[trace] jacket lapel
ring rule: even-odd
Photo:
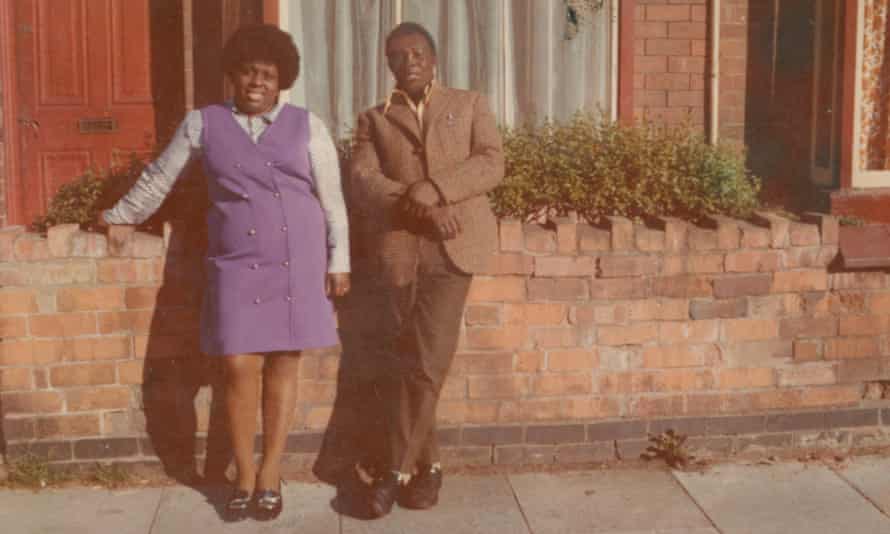
[[[405,104],[401,102],[393,102],[390,108],[386,111],[385,116],[411,138],[416,144],[420,144],[422,139],[418,122],[416,117],[409,107]]]
[[[423,137],[425,144],[428,139],[429,133],[441,118],[443,113],[450,107],[452,98],[451,93],[447,88],[442,87],[435,88],[424,114],[424,128]]]

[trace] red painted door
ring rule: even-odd
[[[131,153],[146,155],[154,149],[156,139],[152,76],[150,0],[12,0],[11,19],[14,35],[15,102],[17,154],[10,214],[11,224],[28,224],[45,212],[51,198],[60,185],[72,180],[89,167],[107,168],[113,157],[125,163]]]

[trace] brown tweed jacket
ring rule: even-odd
[[[456,238],[444,241],[445,250],[457,268],[471,274],[481,270],[497,247],[497,224],[486,195],[503,179],[504,165],[501,138],[485,97],[475,92],[435,86],[423,116],[423,132],[411,110],[401,98],[395,98],[387,111],[383,103],[366,111],[359,116],[350,168],[349,197],[359,225],[357,238],[362,239],[365,252],[378,274],[389,284],[401,285],[413,279],[420,234],[434,234],[416,221],[410,220],[395,208],[396,202],[412,183],[428,178],[435,184],[446,204],[452,208],[463,230]]]

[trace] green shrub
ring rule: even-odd
[[[503,183],[490,194],[496,215],[526,219],[543,211],[563,215],[573,210],[591,222],[598,222],[603,216],[620,215],[637,219],[647,216],[675,216],[694,221],[712,213],[745,218],[757,207],[760,181],[745,168],[743,155],[725,145],[712,146],[689,126],[620,125],[594,113],[580,113],[564,124],[548,122],[538,126],[527,125],[504,131],[506,173]],[[72,222],[91,229],[99,210],[111,207],[135,182],[144,167],[144,161],[132,156],[126,164],[115,164],[103,171],[92,168],[73,181],[61,187],[53,198],[47,214],[34,222],[34,228],[41,232],[54,225]],[[175,217],[200,222],[206,200],[199,180],[180,180],[162,207],[141,228],[153,231],[160,221]],[[336,143],[344,174],[353,146],[351,140],[345,139]]]
[[[506,169],[504,182],[490,194],[496,214],[526,219],[545,210],[561,215],[574,211],[591,222],[596,222],[604,216],[619,215],[638,219],[645,216],[675,216],[694,221],[712,213],[745,218],[758,206],[759,180],[745,168],[743,156],[734,149],[725,145],[712,146],[689,126],[659,126],[647,123],[630,126],[620,125],[596,114],[583,113],[562,124],[548,122],[538,126],[524,126],[504,131]]]
[[[107,169],[90,168],[72,181],[62,185],[52,198],[46,215],[37,218],[32,225],[35,230],[45,232],[49,227],[61,224],[78,224],[85,229],[91,229],[100,210],[109,208],[138,178],[144,166],[144,161],[132,154],[127,164],[114,163]]]

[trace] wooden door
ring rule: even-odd
[[[12,0],[10,11],[12,33],[14,89],[15,138],[12,143],[17,147],[12,170],[13,186],[10,197],[10,224],[28,224],[45,211],[51,198],[60,185],[72,180],[89,167],[106,168],[114,158],[125,162],[131,153],[148,156],[156,147],[156,129],[152,77],[150,0]]]

